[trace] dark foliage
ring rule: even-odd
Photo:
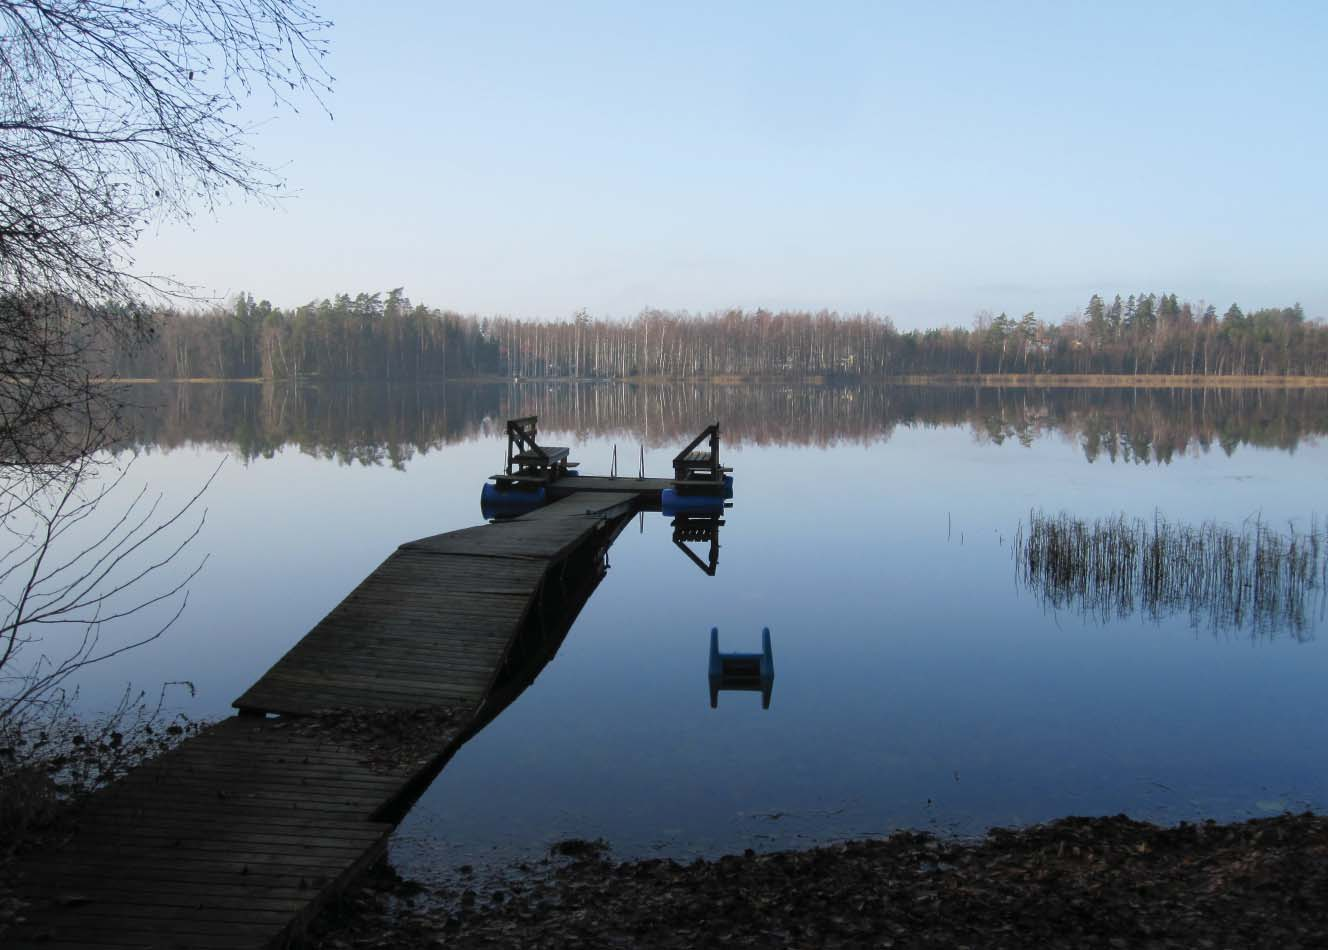
[[[1245,312],[1234,306],[1219,320],[1212,308],[1177,302],[1175,295],[1141,295],[1099,319],[1092,303],[1089,315],[1046,324],[1030,313],[1020,320],[980,314],[972,327],[899,332],[888,318],[820,312],[728,311],[708,314],[647,310],[631,320],[592,319],[582,311],[569,320],[482,319],[415,305],[398,289],[382,294],[341,295],[285,311],[242,294],[231,309],[196,314],[164,313],[156,317],[157,344],[140,351],[121,350],[102,369],[118,376],[148,378],[271,378],[306,376],[341,379],[403,379],[491,375],[544,378],[700,378],[729,376],[874,378],[918,374],[1127,374],[1227,376],[1328,376],[1328,325],[1307,319],[1300,305]]]
[[[113,324],[118,307],[168,283],[133,271],[129,250],[150,217],[187,218],[199,204],[210,207],[227,195],[273,196],[281,182],[247,154],[240,108],[258,88],[289,105],[294,96],[326,92],[329,81],[321,66],[325,23],[301,0],[162,0],[149,4],[88,3],[83,0],[0,0],[0,293],[51,293],[93,306],[112,305],[103,316]]]

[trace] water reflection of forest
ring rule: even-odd
[[[362,384],[316,385],[217,383],[129,386],[123,445],[169,449],[197,443],[222,446],[249,459],[267,456],[286,446],[341,462],[402,466],[414,455],[451,443],[487,436],[506,418],[538,413],[543,432],[569,433],[573,439],[608,438],[655,447],[685,442],[705,422],[721,419],[726,443],[825,445],[887,441],[897,428],[965,427],[981,441],[1030,443],[1049,436],[1074,440],[1089,461],[1166,463],[1188,451],[1231,451],[1244,444],[1289,450],[1328,431],[1328,390],[1186,389],[1158,390],[865,386],[665,384]]]

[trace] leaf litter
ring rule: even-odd
[[[1121,816],[1065,819],[1029,828],[992,830],[980,841],[963,841],[910,832],[801,851],[735,855],[683,864],[665,859],[613,862],[599,843],[492,886],[467,887],[460,895],[428,891],[381,867],[314,924],[312,941],[317,950],[456,948],[729,947],[1143,948],[1328,947],[1328,819],[1307,812],[1222,825],[1211,821],[1162,827]]]

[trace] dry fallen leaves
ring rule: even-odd
[[[947,841],[911,833],[805,851],[733,856],[685,865],[662,859],[614,864],[594,850],[500,894],[475,892],[457,908],[403,898],[405,884],[389,873],[375,876],[316,925],[315,947],[393,948],[752,947],[1224,947],[1328,947],[1328,819],[1305,814],[1226,825],[1210,823],[1163,828],[1125,818],[1071,818],[1026,829],[996,829],[980,842]]]

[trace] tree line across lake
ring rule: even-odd
[[[1082,313],[1054,322],[982,312],[966,327],[900,331],[885,317],[802,311],[732,310],[701,315],[652,309],[627,320],[592,318],[582,310],[569,319],[480,318],[413,304],[399,287],[384,294],[341,295],[285,310],[241,293],[230,307],[197,312],[164,312],[138,320],[148,333],[111,336],[91,344],[100,372],[124,378],[272,378],[377,379],[509,377],[546,378],[890,377],[917,374],[1151,374],[1225,376],[1328,376],[1328,323],[1307,319],[1301,305],[1245,311],[1234,304],[1219,314],[1214,306],[1180,301],[1175,294],[1092,297]]]

